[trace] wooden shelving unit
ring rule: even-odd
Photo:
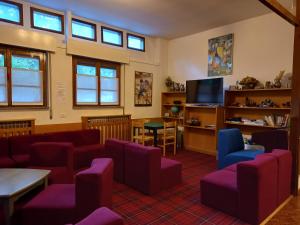
[[[177,120],[177,122],[179,125],[183,124],[184,118],[184,111],[186,100],[186,93],[184,92],[163,92],[161,95],[161,117],[166,120]],[[179,113],[174,114],[174,113],[171,112],[171,108],[174,106],[180,107],[179,108]],[[180,104],[175,104],[174,101],[180,101]],[[166,114],[169,114],[167,117]]]
[[[291,89],[287,88],[280,89],[255,89],[241,90],[225,91],[225,101],[224,114],[225,120],[224,124],[228,127],[237,127],[241,129],[243,133],[250,134],[253,132],[274,129],[281,129],[287,127],[272,126],[265,124],[266,125],[247,124],[228,121],[229,118],[239,117],[246,118],[251,120],[255,120],[259,119],[264,120],[266,115],[267,116],[273,115],[278,116],[284,116],[290,113],[291,108],[283,104],[291,101]],[[278,107],[259,107],[257,106],[253,107],[245,106],[246,102],[246,97],[255,103],[259,104],[266,99],[271,99]],[[234,105],[239,102],[239,106]]]
[[[185,116],[184,125],[185,129],[184,136],[184,143],[185,149],[199,152],[211,155],[216,155],[217,143],[217,131],[224,126],[223,119],[223,107],[187,106],[185,108]],[[189,120],[193,118],[199,120],[201,124],[199,126],[195,126],[187,123],[188,119]]]

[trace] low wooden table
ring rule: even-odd
[[[46,187],[48,184],[48,177],[50,170],[31,169],[15,168],[9,168],[5,169],[0,169],[0,204],[4,205],[5,220],[5,224],[8,225],[11,223],[11,217],[14,211],[14,203],[22,196],[31,190],[35,188],[40,185],[44,185]]]

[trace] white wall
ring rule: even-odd
[[[75,123],[81,121],[81,116],[118,115],[123,113],[132,114],[132,118],[149,117],[155,117],[160,116],[160,94],[163,88],[163,82],[167,69],[167,41],[158,38],[146,37],[146,52],[139,52],[130,50],[126,50],[126,39],[123,50],[128,51],[129,60],[129,64],[123,64],[121,71],[121,104],[124,108],[73,109],[72,102],[72,56],[66,54],[66,49],[65,36],[37,30],[31,29],[29,22],[29,3],[21,2],[24,3],[25,16],[24,27],[0,22],[0,43],[5,44],[12,44],[10,40],[17,41],[21,45],[30,47],[35,46],[36,48],[51,49],[55,49],[51,54],[51,79],[48,84],[51,85],[52,112],[53,116],[50,120],[50,109],[40,110],[21,110],[17,109],[0,111],[0,120],[28,118],[35,118],[38,125],[44,124]],[[134,71],[140,71],[153,73],[153,103],[152,107],[134,107]],[[104,45],[100,44],[100,37],[98,34],[98,44],[106,48],[107,56],[115,55],[116,47]],[[46,39],[47,35],[52,40],[49,44],[56,46],[42,47],[45,43],[42,39]],[[83,48],[88,41],[76,39],[80,48]],[[69,20],[70,12],[65,13],[67,22]],[[31,42],[36,35],[36,42]],[[43,34],[43,38],[40,38],[41,34]],[[99,32],[100,26],[97,27]],[[6,32],[9,30],[14,32]],[[124,40],[126,37],[124,32]]]
[[[184,82],[190,79],[200,79],[207,78],[208,64],[208,40],[212,38],[225,35],[230,33],[234,33],[233,69],[233,75],[225,76],[225,84],[228,85],[232,84],[246,76],[252,76],[264,83],[268,80],[273,81],[281,69],[287,72],[292,72],[294,30],[293,26],[288,23],[275,14],[268,14],[262,16],[246,20],[225,26],[188,36],[176,39],[170,41],[168,47],[168,74],[176,81]]]

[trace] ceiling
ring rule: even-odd
[[[79,16],[131,31],[151,36],[156,36],[171,39],[203,31],[253,17],[265,14],[270,11],[257,0],[26,0],[29,2],[58,10],[70,10],[75,15]]]

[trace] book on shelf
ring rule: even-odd
[[[284,114],[286,115],[267,115],[265,116],[265,120],[267,125],[273,127],[280,127],[284,128],[288,126],[290,115],[288,114]]]

